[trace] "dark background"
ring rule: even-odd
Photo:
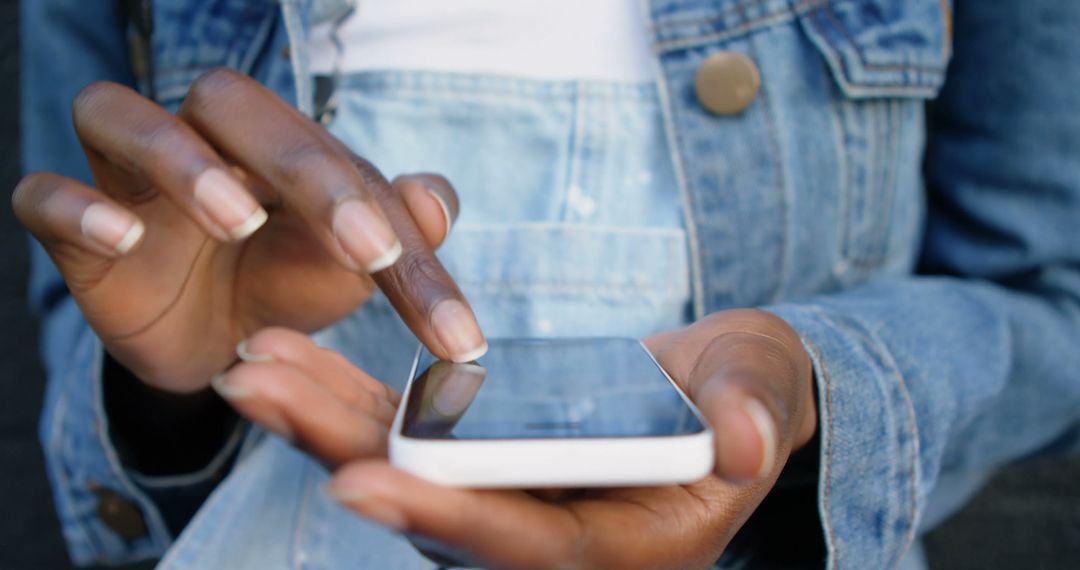
[[[6,196],[19,180],[18,113],[18,24],[16,0],[0,0],[0,187],[6,195],[0,207],[0,309],[0,471],[0,569],[61,569],[71,567],[52,506],[35,429],[45,384],[36,353],[36,322],[26,309],[25,294],[27,259],[24,235],[13,216]],[[1066,459],[1041,460],[1011,467],[1001,472],[969,506],[928,537],[926,546],[933,569],[1044,569],[1074,567],[1080,563],[1080,457]],[[147,568],[146,563],[127,568]]]

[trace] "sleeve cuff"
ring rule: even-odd
[[[858,323],[831,315],[819,307],[804,305],[780,305],[767,309],[784,319],[798,332],[813,363],[818,396],[818,431],[820,439],[820,470],[818,476],[818,508],[827,550],[827,569],[891,568],[897,564],[913,541],[917,526],[918,442],[915,414],[904,380],[896,364],[880,340]]]

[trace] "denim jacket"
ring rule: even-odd
[[[819,410],[818,519],[830,569],[895,568],[921,534],[958,506],[991,468],[1036,454],[1074,450],[1080,445],[1080,116],[1074,112],[1080,102],[1080,4],[1047,0],[890,0],[642,0],[656,64],[657,93],[685,219],[693,316],[738,306],[761,306],[783,317],[799,332],[814,364]],[[31,295],[43,320],[42,351],[49,380],[40,430],[56,504],[72,558],[78,563],[119,562],[160,556],[174,541],[165,523],[168,494],[205,493],[218,475],[216,464],[199,473],[149,480],[123,468],[109,439],[100,390],[101,348],[43,251],[35,244]],[[346,0],[156,0],[149,53],[153,73],[142,78],[142,89],[174,109],[195,77],[212,67],[226,65],[247,72],[308,113],[314,110],[314,83],[308,72],[304,41],[310,26],[338,15]],[[69,120],[69,104],[80,87],[99,78],[135,84],[127,44],[128,20],[113,3],[37,0],[22,3],[24,167],[92,180]],[[712,115],[697,101],[694,75],[707,56],[726,49],[749,57],[760,71],[763,86],[750,106],[739,115]],[[147,523],[143,537],[124,540],[99,520],[97,506],[103,489],[133,502]]]

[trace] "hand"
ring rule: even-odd
[[[770,490],[790,453],[809,442],[816,428],[811,365],[798,337],[783,320],[760,310],[739,310],[717,313],[683,330],[658,335],[646,341],[655,356],[707,416],[716,433],[716,474],[689,485],[644,488],[590,489],[565,492],[481,491],[440,487],[389,466],[385,459],[385,438],[397,395],[300,335],[279,329],[260,332],[246,344],[255,355],[220,379],[219,389],[242,414],[288,437],[338,469],[328,492],[356,513],[404,533],[422,545],[440,544],[439,552],[482,566],[514,568],[675,568],[707,566],[717,559],[731,538]]]
[[[254,81],[228,70],[213,70],[197,80],[175,117],[124,86],[97,83],[82,91],[73,105],[74,124],[94,174],[97,190],[48,172],[29,175],[18,186],[12,199],[17,216],[50,253],[86,318],[113,357],[142,380],[160,389],[189,393],[206,387],[212,376],[232,362],[235,343],[261,328],[273,324],[311,332],[341,319],[369,297],[378,283],[411,329],[436,355],[453,360],[472,360],[486,345],[469,306],[431,251],[442,242],[457,211],[457,195],[441,176],[421,175],[398,178],[392,185],[371,165],[348,151],[340,142]]]

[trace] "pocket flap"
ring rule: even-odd
[[[811,7],[800,15],[800,22],[804,31],[821,51],[841,89],[847,96],[857,98],[906,96],[931,98],[937,95],[944,80],[946,67],[951,54],[949,26],[950,10],[947,0],[829,0]]]

